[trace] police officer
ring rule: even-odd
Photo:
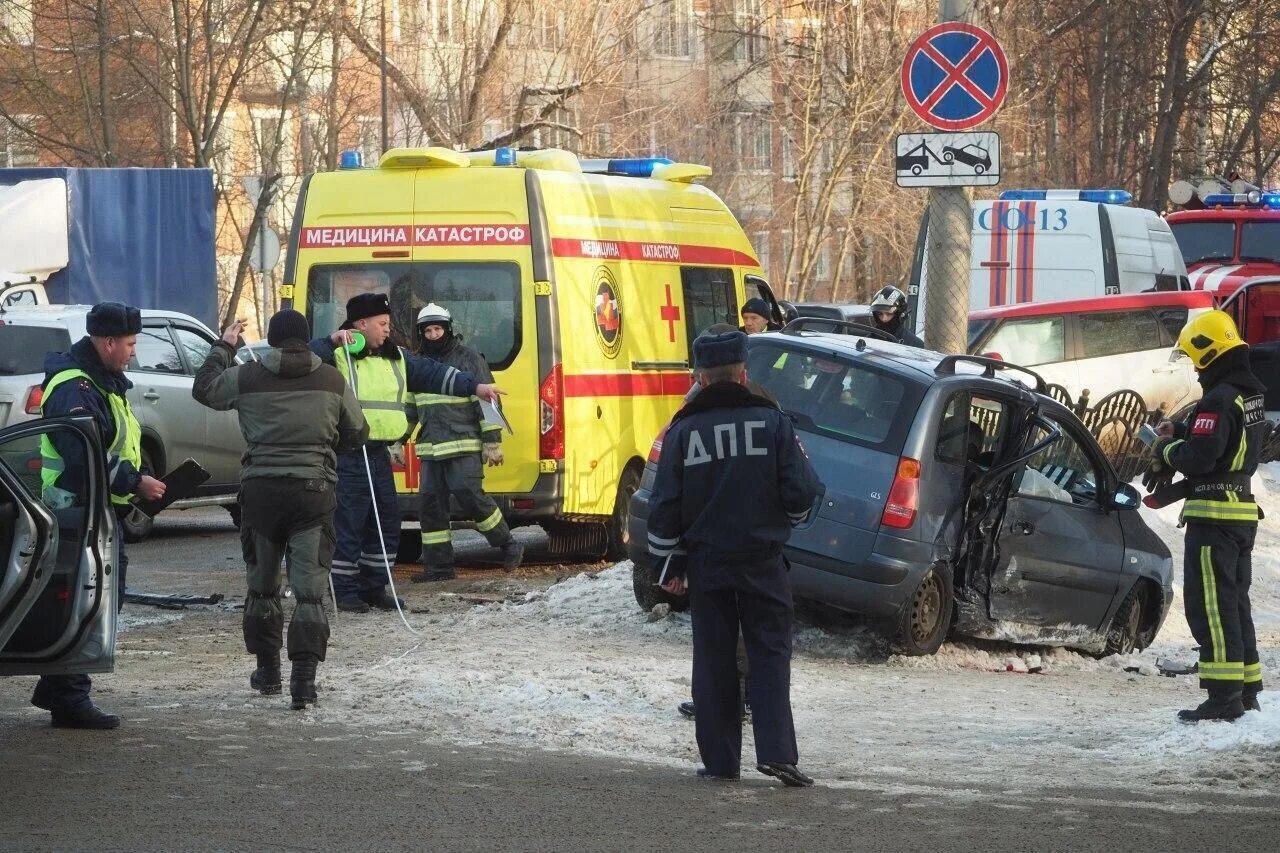
[[[741,726],[735,647],[740,626],[750,664],[749,687],[758,770],[791,786],[809,786],[813,780],[797,769],[798,755],[789,697],[793,608],[782,544],[789,538],[791,525],[804,519],[820,487],[787,417],[770,401],[754,394],[745,386],[746,335],[738,331],[695,339],[694,354],[702,391],[677,413],[667,433],[654,487],[648,530],[649,551],[661,561],[687,550],[687,564],[667,563],[666,591],[676,595],[689,591],[694,633],[693,694],[697,709],[695,734],[704,764],[699,777],[735,780],[740,774]]]
[[[770,310],[768,304],[763,298],[754,297],[745,301],[740,311],[743,323],[738,329],[748,335],[768,331],[776,331],[781,327],[770,320]]]
[[[243,325],[238,321],[229,327],[198,370],[192,391],[194,399],[215,410],[236,409],[247,446],[241,469],[241,543],[246,564],[248,592],[242,626],[246,648],[258,661],[249,686],[267,696],[282,692],[280,661],[283,621],[280,588],[280,563],[287,553],[289,582],[296,602],[288,633],[292,706],[297,711],[316,701],[315,680],[317,664],[325,659],[330,630],[323,604],[333,549],[336,472],[336,454],[357,447],[367,438],[368,426],[352,392],[336,369],[323,363],[308,348],[309,328],[304,315],[286,308],[269,320],[267,340],[273,349],[259,361],[236,366],[236,349]]]
[[[502,392],[491,384],[478,384],[472,375],[406,352],[391,340],[390,306],[385,293],[363,293],[347,301],[345,322],[331,337],[312,340],[311,348],[324,362],[334,365],[353,388],[369,426],[369,440],[362,448],[338,457],[338,503],[335,519],[336,544],[331,571],[339,610],[366,613],[371,606],[393,611],[399,602],[386,592],[386,565],[393,561],[399,541],[401,518],[388,447],[406,438],[409,432],[406,409],[412,406],[412,393],[425,392],[496,400]],[[364,336],[365,346],[354,354],[349,351],[356,330]],[[370,496],[369,477],[365,469],[366,453],[375,493]],[[381,541],[374,517],[375,501],[381,524]],[[339,353],[338,347],[345,347],[349,352]]]
[[[421,526],[423,571],[410,578],[416,582],[452,579],[455,575],[450,530],[450,496],[457,499],[465,516],[473,521],[491,546],[502,549],[504,570],[510,571],[519,566],[524,548],[514,540],[497,504],[483,490],[483,468],[503,464],[500,425],[484,422],[478,397],[422,393],[415,395],[419,420],[414,434],[414,451],[420,459],[419,519]],[[491,384],[493,377],[484,356],[463,344],[461,337],[454,332],[449,310],[432,302],[421,309],[418,315],[419,354],[476,377],[477,381]]]
[[[1187,620],[1200,649],[1200,687],[1208,692],[1207,700],[1194,709],[1179,711],[1178,718],[1185,722],[1237,719],[1247,710],[1257,710],[1262,677],[1249,599],[1252,549],[1260,513],[1249,486],[1266,433],[1263,386],[1250,370],[1247,347],[1228,313],[1216,310],[1203,313],[1184,326],[1176,346],[1191,358],[1204,394],[1185,424],[1164,423],[1152,448],[1153,472],[1157,478],[1181,472],[1185,478],[1171,487],[1184,501],[1181,518],[1186,524],[1183,584]]]
[[[917,337],[907,323],[908,298],[898,287],[887,285],[875,295],[870,305],[873,326],[893,336],[896,342],[909,346],[924,348],[923,340]]]
[[[129,501],[134,494],[153,500],[164,496],[165,483],[141,472],[140,427],[125,396],[132,384],[123,374],[135,352],[137,334],[141,332],[140,310],[117,302],[95,304],[86,317],[87,336],[75,343],[68,353],[52,353],[46,358],[41,412],[44,417],[92,416],[105,448],[110,496],[120,520],[130,512]],[[98,708],[90,699],[91,679],[87,674],[43,675],[35,689],[31,703],[50,712],[55,727],[114,729],[121,719]],[[76,484],[85,482],[83,450],[73,439],[56,437],[42,440],[42,482],[45,501],[54,507],[72,505],[79,499],[69,490]],[[119,606],[123,605],[128,562],[123,545],[123,533],[116,529]]]

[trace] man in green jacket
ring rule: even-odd
[[[305,316],[286,308],[270,318],[267,338],[273,349],[259,362],[236,366],[236,349],[243,325],[238,321],[230,325],[198,371],[193,388],[193,398],[214,410],[236,409],[247,447],[242,466],[241,504],[242,508],[241,540],[249,581],[243,628],[247,651],[257,657],[257,668],[250,678],[250,686],[267,696],[282,692],[280,661],[283,620],[280,586],[280,561],[288,555],[288,576],[297,604],[288,630],[288,652],[292,667],[290,683],[293,709],[299,710],[316,701],[315,678],[317,663],[325,658],[329,629],[323,603],[334,546],[333,518],[336,505],[336,454],[359,446],[368,436],[368,427],[355,397],[336,368],[322,363],[308,348],[310,333]]]

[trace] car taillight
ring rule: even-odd
[[[29,388],[25,404],[25,413],[32,415],[40,415],[43,395],[43,387],[39,385]]]
[[[921,467],[919,461],[904,456],[899,462],[894,480],[882,516],[881,525],[898,529],[908,529],[914,522],[918,508],[919,482]]]
[[[555,364],[539,387],[540,424],[539,459],[563,460],[565,456],[564,441],[564,397],[562,364]]]
[[[670,424],[666,424],[661,428],[651,447],[651,449],[647,457],[649,462],[657,464],[660,458],[664,437],[669,428]]]

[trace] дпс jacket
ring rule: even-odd
[[[335,368],[324,364],[301,342],[270,351],[258,362],[235,366],[235,351],[222,340],[214,346],[196,375],[192,395],[197,401],[216,410],[238,410],[240,427],[248,446],[242,460],[242,479],[261,477],[287,477],[303,479],[323,479],[336,484],[336,454],[353,450],[365,441],[369,428],[352,392]]]
[[[649,552],[660,559],[684,551],[742,555],[776,553],[790,536],[792,526],[806,518],[821,485],[797,439],[790,420],[776,405],[738,384],[724,382],[707,387],[677,413],[663,440],[648,522]]]
[[[414,398],[417,408],[417,425],[412,436],[416,456],[428,459],[444,459],[480,452],[484,443],[501,443],[501,429],[499,425],[484,423],[479,399],[474,396],[456,396],[441,394],[417,393]],[[485,384],[494,382],[491,372],[484,357],[455,338],[450,347],[442,354],[434,357],[439,363],[474,376],[478,383]]]

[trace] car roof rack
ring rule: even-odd
[[[1021,372],[1033,378],[1036,384],[1035,389],[1037,393],[1046,394],[1048,389],[1045,380],[1037,373],[1027,368],[1001,360],[980,356],[964,354],[946,355],[934,368],[934,374],[939,375],[956,375],[956,365],[963,362],[975,364],[985,367],[982,376],[986,378],[995,378],[995,370],[1009,370]]]
[[[858,336],[867,336],[893,343],[899,342],[894,336],[882,330],[866,324],[856,322],[824,317],[799,317],[787,324],[780,332],[787,334],[797,334],[812,325],[819,325],[829,327],[831,331],[847,330],[842,333]]]

